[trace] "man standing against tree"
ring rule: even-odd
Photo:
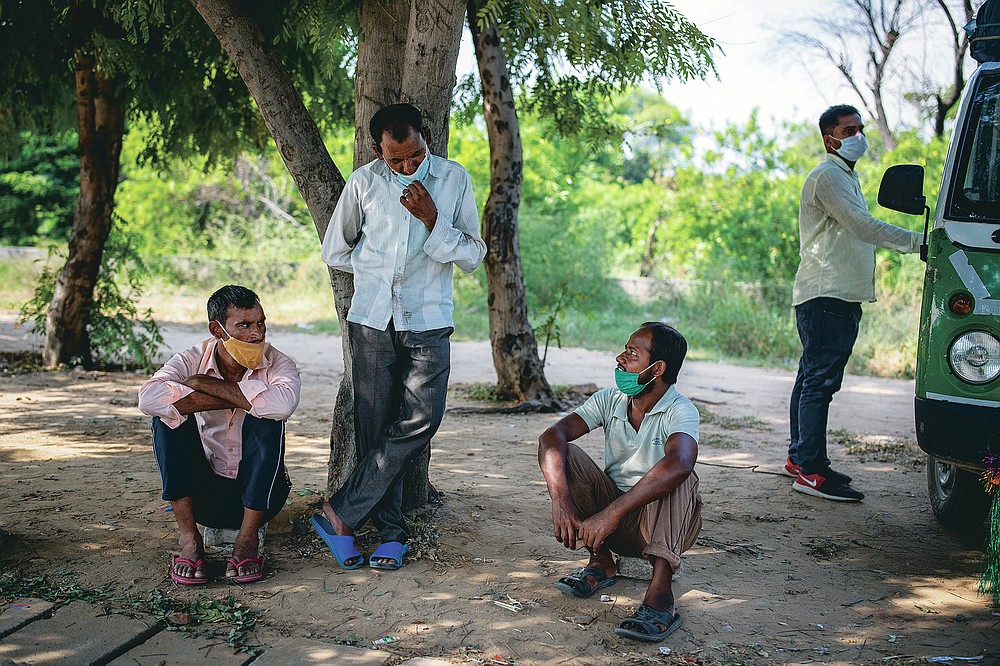
[[[845,369],[857,337],[861,315],[861,302],[875,302],[875,246],[906,253],[918,252],[921,234],[882,222],[870,214],[854,166],[868,148],[860,115],[853,106],[841,105],[828,108],[818,120],[827,158],[810,172],[803,186],[799,212],[800,262],[793,290],[797,327],[803,349],[790,401],[790,443],[784,471],[795,478],[793,490],[835,501],[861,501],[865,495],[850,486],[851,477],[832,469],[827,453],[826,432],[830,401],[841,385]]]
[[[394,570],[403,565],[409,536],[402,512],[402,476],[413,460],[426,450],[443,417],[450,366],[449,338],[453,330],[453,264],[471,274],[483,261],[487,248],[478,231],[479,219],[469,176],[461,164],[429,154],[431,137],[418,110],[410,104],[393,104],[374,113],[369,127],[377,159],[357,169],[348,179],[325,236],[322,249],[323,260],[333,268],[354,274],[354,297],[347,317],[355,404],[355,436],[359,457],[355,468],[342,487],[324,503],[323,514],[313,515],[312,523],[341,567],[353,569],[365,563],[353,542],[353,532],[370,519],[380,532],[381,543],[368,562],[373,569]]]

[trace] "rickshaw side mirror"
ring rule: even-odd
[[[880,206],[893,210],[912,215],[919,215],[924,213],[926,201],[922,191],[923,187],[924,168],[919,165],[896,165],[891,167],[885,172],[880,185],[877,202]]]
[[[926,262],[928,255],[928,237],[929,215],[930,211],[926,204],[926,199],[923,194],[923,186],[924,168],[919,165],[896,165],[890,167],[883,176],[878,193],[878,204],[883,207],[912,215],[924,214],[925,220],[922,243],[919,248],[919,256],[922,261]]]

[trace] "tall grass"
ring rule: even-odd
[[[705,281],[677,287],[665,282],[641,299],[630,295],[614,279],[605,279],[596,296],[571,292],[554,311],[549,301],[535,306],[529,313],[541,354],[546,345],[618,351],[634,329],[644,321],[662,321],[675,327],[688,338],[691,358],[791,368],[796,365],[800,350],[790,298],[791,285],[755,285]],[[273,277],[263,286],[250,276],[261,273],[259,263],[194,261],[179,269],[177,259],[151,258],[148,263],[154,278],[139,305],[150,308],[159,322],[204,323],[206,296],[223,284],[243,281],[260,293],[270,324],[319,333],[340,333],[327,269],[318,258],[287,264],[282,268],[267,271]],[[860,335],[848,369],[853,374],[912,378],[915,364],[922,264],[912,261],[893,273],[894,280],[881,279],[878,303],[865,305]],[[483,340],[489,337],[485,281],[482,269],[473,275],[455,272],[455,312],[456,340]],[[0,263],[0,308],[17,310],[30,296],[41,265],[37,262],[18,259]]]

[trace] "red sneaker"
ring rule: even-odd
[[[790,458],[788,458],[783,468],[783,472],[788,476],[793,478],[797,478],[801,472],[802,469],[800,465],[793,463]]]
[[[805,475],[800,473],[793,483],[793,490],[826,499],[837,501],[860,501],[864,499],[864,494],[854,489],[847,483],[837,478],[828,478],[820,474]]]

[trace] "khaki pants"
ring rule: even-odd
[[[675,573],[679,568],[681,554],[693,546],[700,532],[702,502],[699,490],[699,479],[693,471],[690,476],[669,495],[628,514],[606,541],[607,547],[614,553],[629,557],[658,557],[666,560]],[[595,515],[624,494],[586,452],[572,443],[568,445],[567,478],[573,500],[584,518]]]

